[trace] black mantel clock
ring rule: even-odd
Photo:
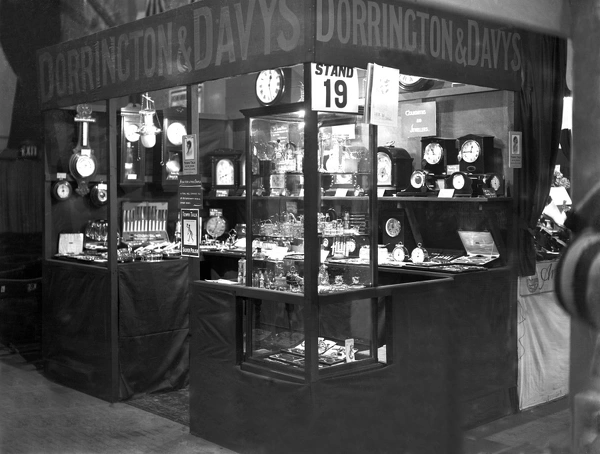
[[[494,136],[475,134],[469,134],[459,138],[458,141],[459,152],[458,150],[459,170],[461,171],[474,174],[481,174],[493,171]]]
[[[458,161],[457,140],[453,138],[429,137],[423,137],[421,140],[422,162],[422,169],[435,175],[440,175],[447,174],[447,167],[450,165],[457,165]]]
[[[413,159],[405,148],[398,148],[391,146],[381,146],[377,148],[377,185],[379,190],[384,190],[386,195],[395,195],[396,192],[404,190],[410,186],[410,179],[412,172],[412,165]]]

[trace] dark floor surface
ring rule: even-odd
[[[234,452],[189,434],[188,406],[188,389],[170,393],[149,395],[139,399],[111,404],[55,383],[45,378],[40,370],[39,352],[32,348],[11,349],[0,345],[0,453],[47,454],[130,453],[193,454],[232,453]],[[569,454],[570,420],[568,401],[566,397],[464,432],[463,454]]]

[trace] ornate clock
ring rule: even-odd
[[[212,173],[212,188],[210,196],[223,197],[235,195],[240,183],[240,160],[242,152],[238,150],[228,149],[223,148],[215,150],[210,153]]]
[[[118,170],[119,184],[122,186],[142,186],[145,182],[145,149],[141,143],[139,131],[140,117],[140,106],[132,103],[131,103],[120,110],[120,132],[119,166]]]
[[[425,137],[421,139],[422,159],[422,169],[436,175],[440,175],[447,174],[447,165],[458,165],[458,160],[457,143],[456,139],[451,138],[429,137]]]
[[[493,171],[493,165],[494,137],[485,135],[470,134],[459,138],[458,143],[459,150],[458,152],[459,170],[470,173],[479,174]]]
[[[412,163],[413,159],[405,149],[391,146],[380,146],[377,150],[377,187],[389,189],[395,195],[397,191],[404,190],[410,186],[410,178],[412,171]]]
[[[187,134],[187,108],[180,106],[165,108],[162,112],[162,137],[160,153],[154,153],[156,159],[160,159],[160,161],[155,163],[155,178],[159,180],[163,190],[177,191],[183,162],[182,155],[182,148],[183,136]]]
[[[87,184],[95,175],[97,171],[97,162],[89,143],[89,123],[96,121],[91,116],[92,111],[90,106],[86,104],[81,104],[77,106],[77,114],[74,121],[80,124],[78,144],[73,150],[73,154],[70,159],[69,164],[69,168],[70,172],[77,182],[77,187],[74,191],[83,197],[89,193],[89,188]]]

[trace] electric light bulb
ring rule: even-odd
[[[155,146],[156,142],[156,135],[152,133],[149,133],[141,135],[141,142],[143,146],[147,148],[151,148]]]

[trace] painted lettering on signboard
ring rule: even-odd
[[[302,49],[304,3],[287,0],[207,0],[78,39],[38,51],[38,76],[41,104],[51,103],[54,99],[94,93],[118,86],[119,92],[105,91],[111,98],[123,92],[144,89],[144,81],[173,80],[165,86],[199,81],[199,71],[213,68],[214,72],[206,72],[208,78],[221,75],[241,74],[243,62],[252,62],[254,57],[279,56],[279,65],[274,61],[273,67],[286,63],[280,56]],[[294,63],[301,60],[296,57],[289,60]],[[222,68],[233,64],[234,68]]]

